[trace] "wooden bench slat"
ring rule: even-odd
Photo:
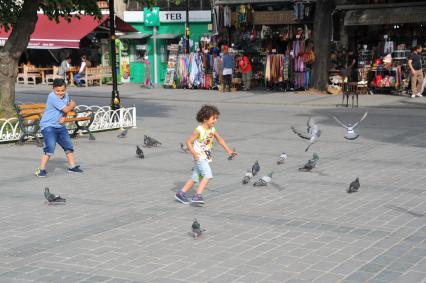
[[[34,109],[41,108],[46,108],[46,104],[42,103],[38,103],[40,104],[25,104],[17,105],[18,108],[22,110],[25,109],[32,109],[36,108]]]
[[[20,114],[25,116],[26,115],[30,115],[35,114],[33,115],[39,114],[43,114],[45,111],[45,109],[28,109],[26,110],[22,110],[21,109]]]
[[[69,122],[82,121],[87,121],[91,119],[90,117],[76,117],[72,118],[65,118],[65,122]]]
[[[32,121],[36,120],[39,120],[40,118],[40,116],[38,115],[31,115],[33,116],[28,116],[24,117],[24,120],[34,120]]]

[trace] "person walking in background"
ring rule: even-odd
[[[224,47],[224,51],[222,61],[222,70],[223,68],[222,74],[223,72],[224,86],[223,91],[230,91],[234,64],[234,56],[229,54],[229,52],[228,54],[229,48],[226,44]]]
[[[60,66],[58,71],[58,75],[62,76],[67,84],[68,84],[68,81],[67,74],[69,71],[71,67],[71,57],[69,56],[67,56],[65,60],[63,60]]]
[[[248,57],[243,54],[240,58],[239,63],[240,68],[241,68],[243,84],[243,89],[247,91],[250,90],[252,73],[252,66]]]
[[[408,65],[411,71],[411,81],[412,93],[411,97],[413,98],[417,96],[418,97],[422,97],[421,91],[423,83],[424,78],[422,70],[422,66],[421,57],[422,48],[420,45],[415,46],[411,55],[408,60]]]
[[[151,67],[150,62],[148,59],[148,55],[145,55],[144,58],[143,63],[145,64],[144,73],[144,87],[148,88],[152,88],[153,86],[151,78]]]
[[[81,78],[85,76],[86,68],[91,67],[91,65],[90,61],[88,61],[86,56],[84,54],[81,58],[82,62],[81,63],[80,68],[78,73],[74,75],[74,80],[77,86],[83,86],[83,84],[81,82]]]

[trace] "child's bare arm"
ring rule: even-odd
[[[232,155],[234,152],[234,151],[230,149],[223,138],[216,132],[215,132],[214,136],[217,141],[225,150],[228,154],[228,155]]]
[[[199,157],[198,153],[196,153],[193,147],[193,144],[195,140],[199,137],[199,132],[195,130],[187,140],[186,143],[187,147],[193,156],[195,160],[199,160],[200,157]]]
[[[73,100],[70,100],[67,105],[66,107],[65,105],[64,109],[63,107],[61,111],[66,114],[67,113],[71,111],[75,108],[76,104]]]

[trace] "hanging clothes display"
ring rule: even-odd
[[[278,85],[282,83],[288,83],[289,81],[290,62],[290,58],[283,54],[269,54],[266,56],[265,73],[265,80],[266,84],[272,87]]]
[[[293,58],[293,84],[295,89],[308,89],[310,84],[310,68],[307,68],[306,64],[311,58],[307,56],[309,51],[305,52],[305,41],[301,39],[297,39],[292,42]]]
[[[224,16],[224,27],[231,27],[232,25],[232,14],[231,7],[227,6],[226,7],[225,5],[223,14]]]
[[[193,53],[191,57],[191,63],[189,81],[189,86],[194,88],[199,88],[203,83],[204,74],[202,64],[203,66],[203,55],[200,53]]]

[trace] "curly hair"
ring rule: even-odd
[[[203,105],[196,115],[196,120],[201,123],[207,120],[214,115],[220,115],[220,113],[217,107],[212,105]]]

